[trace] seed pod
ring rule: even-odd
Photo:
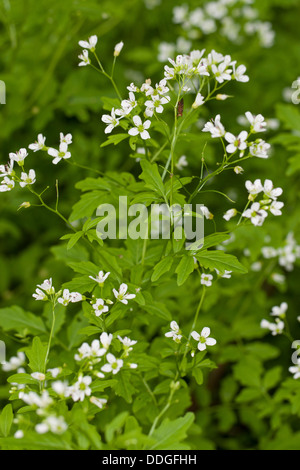
[[[183,116],[184,106],[184,100],[183,98],[179,101],[177,109],[177,117],[181,117]]]

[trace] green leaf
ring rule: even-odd
[[[0,431],[2,436],[5,437],[9,436],[10,430],[13,422],[14,414],[13,416],[12,404],[7,404],[2,411],[0,418]]]
[[[45,370],[45,364],[47,352],[47,344],[43,344],[40,339],[39,337],[34,337],[36,338],[33,338],[32,346],[30,348],[26,348],[25,352],[29,360],[29,366],[33,372],[44,372]]]
[[[72,249],[83,235],[83,231],[79,231],[71,236],[67,245],[67,250],[68,250]]]
[[[25,329],[31,334],[40,334],[46,332],[46,329],[44,324],[40,317],[38,317],[28,312],[25,312],[21,307],[17,306],[14,306],[0,309],[0,322],[1,328],[5,331],[15,330],[20,333],[23,333]]]
[[[230,254],[225,253],[220,250],[210,250],[205,251],[201,251],[195,255],[201,266],[207,269],[213,270],[217,269],[220,273],[224,273],[226,270],[236,272],[242,273],[244,274],[248,272],[246,268],[240,263],[236,257]]]
[[[187,413],[185,416],[172,421],[168,419],[164,420],[158,429],[153,433],[152,437],[156,440],[156,444],[151,447],[151,450],[169,450],[176,449],[177,445],[186,439],[188,430],[193,423],[194,419],[194,413]]]
[[[198,368],[194,368],[192,374],[196,381],[198,385],[202,385],[203,383],[203,374],[201,370],[201,369]]]
[[[164,197],[165,193],[164,189],[164,185],[156,164],[151,164],[147,161],[146,160],[142,160],[141,162],[141,166],[143,170],[142,175],[141,173],[140,178],[144,180],[146,184],[146,186],[152,189],[160,195]]]
[[[153,282],[157,281],[161,276],[170,270],[173,263],[173,257],[169,256],[168,256],[164,258],[155,266],[151,279],[152,283]]]
[[[241,391],[241,392],[236,398],[236,402],[241,403],[245,403],[250,402],[262,397],[262,393],[260,389],[254,388],[246,388]]]
[[[32,377],[31,375],[24,373],[18,373],[20,374],[15,374],[9,377],[8,380],[9,383],[26,384],[32,384],[36,385],[37,384],[37,380]]]
[[[267,371],[263,379],[263,385],[266,390],[269,390],[273,388],[280,382],[282,375],[282,368],[281,366],[277,366]]]
[[[121,371],[118,374],[118,381],[114,389],[116,394],[116,395],[120,396],[125,399],[126,403],[132,403],[132,397],[136,390],[134,386],[131,383],[131,372]]]
[[[189,256],[183,256],[179,264],[176,269],[176,273],[178,274],[177,278],[177,282],[178,286],[180,286],[184,284],[184,283],[188,278],[190,274],[194,271],[195,265],[193,257]]]
[[[110,135],[107,140],[103,143],[102,143],[100,147],[105,147],[112,144],[116,145],[120,143],[122,141],[130,137],[130,135],[129,134],[121,133],[123,134]]]

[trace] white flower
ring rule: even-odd
[[[246,74],[245,76],[246,69],[247,68],[243,65],[238,66],[236,70],[235,67],[235,62],[231,65],[233,65],[233,71],[232,78],[239,82],[245,83],[249,81],[249,78]]]
[[[27,185],[31,185],[35,183],[36,181],[36,174],[34,170],[32,168],[29,172],[29,174],[27,174],[23,172],[21,174],[21,182],[19,183],[22,188],[26,186]]]
[[[99,271],[98,275],[95,277],[90,276],[88,277],[98,283],[101,288],[103,286],[105,281],[108,277],[110,274],[110,272],[107,272],[105,275],[103,271]]]
[[[266,130],[267,123],[265,122],[265,118],[260,114],[259,114],[256,116],[255,116],[250,112],[246,112],[245,115],[251,125],[251,131],[255,133],[265,132]]]
[[[123,48],[124,44],[122,41],[120,42],[115,45],[114,52],[114,57],[118,57]]]
[[[34,372],[36,373],[32,373],[31,376],[35,379],[39,381],[45,381],[46,376],[45,375],[44,373],[38,372]]]
[[[184,155],[180,157],[176,165],[175,164],[176,168],[180,171],[183,170],[184,167],[188,166],[188,162],[186,156]]]
[[[96,406],[100,409],[104,409],[103,408],[107,403],[107,399],[103,399],[92,396],[91,398],[90,396],[90,402]]]
[[[48,416],[43,422],[36,425],[35,429],[38,434],[44,434],[50,431],[55,434],[59,434],[58,435],[62,434],[66,431],[68,427],[63,417],[59,416],[60,417],[54,416]]]
[[[89,386],[92,382],[92,378],[88,376],[84,376],[80,375],[77,382],[71,387],[70,388],[69,393],[71,394],[73,401],[80,401],[82,402],[85,398],[86,396],[90,396],[91,394],[91,389]]]
[[[208,220],[212,220],[214,217],[213,215],[206,206],[202,205],[201,206],[201,211],[203,216]]]
[[[48,150],[48,154],[54,158],[52,162],[53,164],[57,164],[59,162],[63,159],[67,159],[71,158],[71,154],[68,150],[68,144],[65,142],[61,142],[59,146],[59,150],[55,149],[50,147]]]
[[[102,371],[107,373],[112,372],[114,375],[118,373],[123,366],[123,360],[121,359],[116,359],[114,355],[110,353],[108,353],[106,357],[107,362],[108,361],[101,369]]]
[[[72,144],[72,138],[73,138],[71,133],[69,133],[65,135],[61,132],[60,133],[60,143],[63,143],[64,142],[68,144],[68,145]]]
[[[0,165],[0,177],[9,176],[11,176],[14,170],[13,171],[14,164],[14,160],[10,159],[8,163],[5,165]]]
[[[42,290],[46,292],[49,295],[53,294],[55,291],[54,287],[52,285],[52,278],[45,280],[42,284],[37,286],[38,287]]]
[[[139,91],[135,84],[132,82],[127,88],[127,90],[132,92],[135,93]]]
[[[22,439],[24,436],[24,432],[21,430],[19,430],[15,432],[14,437],[16,439]]]
[[[247,131],[242,131],[237,137],[235,136],[231,133],[227,132],[225,135],[225,139],[229,144],[226,148],[227,152],[229,153],[233,153],[237,150],[245,150],[247,147],[247,141],[248,135]]]
[[[11,179],[6,176],[5,176],[1,182],[0,187],[0,192],[5,192],[10,191],[15,187],[15,183],[14,180]]]
[[[55,378],[62,372],[62,368],[58,367],[57,368],[49,369],[47,369],[47,373],[48,371],[54,379]]]
[[[194,102],[192,105],[192,108],[195,109],[196,109],[201,106],[205,103],[205,99],[204,96],[203,96],[199,93],[198,93]]]
[[[130,136],[135,136],[140,135],[140,137],[144,140],[150,139],[150,136],[148,130],[151,124],[151,120],[146,120],[143,124],[141,118],[137,115],[133,117],[133,121],[136,127],[131,128],[128,132]]]
[[[80,55],[78,57],[80,60],[79,64],[77,65],[80,66],[80,67],[89,65],[91,62],[89,57],[89,53],[87,49],[84,49]]]
[[[111,113],[111,115],[103,115],[101,119],[107,126],[104,132],[107,134],[111,133],[113,129],[119,125],[120,119],[116,117],[116,113],[114,108],[112,108]]]
[[[10,159],[15,161],[16,162],[21,166],[23,166],[25,158],[28,156],[28,153],[26,149],[25,148],[21,148],[18,152],[14,153],[9,153],[9,155]]]
[[[52,279],[50,278],[49,280],[45,280],[42,285],[38,285],[36,290],[34,294],[33,295],[34,298],[39,301],[44,301],[48,300],[48,295],[54,294],[55,292],[55,290],[53,286],[52,285]]]
[[[210,132],[212,138],[219,138],[224,136],[226,132],[225,133],[225,129],[220,120],[220,115],[217,115],[215,119],[210,122],[206,123],[205,126],[202,130],[204,132]]]
[[[210,338],[210,328],[206,327],[202,329],[201,334],[200,334],[195,331],[194,330],[191,334],[194,340],[198,342],[198,346],[197,346],[199,351],[205,351],[207,346],[213,346],[216,344],[216,340],[214,338]]]
[[[213,276],[210,274],[202,273],[201,278],[201,284],[204,285],[208,287],[212,286],[212,284]]]
[[[273,201],[270,206],[270,212],[275,216],[280,216],[282,215],[282,211],[280,210],[284,207],[284,203],[279,201]]]
[[[218,65],[218,66],[214,64],[211,65],[211,68],[216,80],[221,84],[225,81],[230,81],[232,77],[231,78],[232,69],[228,69],[228,67],[227,63],[224,62]]]
[[[121,102],[122,110],[116,110],[116,114],[121,115],[128,115],[137,105],[137,101],[133,92],[130,91],[129,94],[129,99],[125,100],[124,100]]]
[[[97,299],[95,304],[93,304],[93,308],[95,311],[95,315],[98,317],[102,315],[104,313],[108,312],[109,308],[110,307],[106,306],[103,299]]]
[[[270,330],[273,336],[276,336],[282,334],[283,331],[285,326],[284,322],[278,319],[276,319],[276,323],[271,323],[268,321],[264,319],[263,319],[260,324],[261,328]]]
[[[298,358],[297,361],[297,365],[289,367],[289,372],[293,374],[295,376],[293,377],[296,381],[299,377],[300,379],[300,358]]]
[[[128,304],[128,300],[134,299],[137,296],[134,294],[126,294],[128,287],[125,283],[122,283],[120,286],[119,291],[116,291],[116,289],[113,289],[113,292],[117,300],[124,304]]]
[[[121,338],[123,337],[118,336],[119,341],[123,344],[125,357],[127,357],[132,350],[133,350],[132,346],[136,344],[138,342],[127,337]]]
[[[37,139],[38,140],[34,143],[29,145],[29,149],[35,152],[39,151],[40,150],[44,149],[45,145],[46,136],[45,138],[42,134],[38,134]]]
[[[172,338],[176,343],[180,343],[182,338],[181,332],[179,327],[176,321],[172,321],[170,324],[171,331],[170,331],[164,334],[168,338]]]
[[[268,216],[268,214],[265,210],[261,208],[260,204],[257,202],[252,204],[251,208],[246,210],[242,215],[243,217],[251,219],[251,223],[256,226],[262,226],[266,217]]]
[[[42,409],[46,409],[47,408],[53,404],[53,400],[49,395],[48,391],[44,390],[41,396],[40,396],[36,393],[31,391],[27,394],[23,392],[19,392],[19,398],[24,401],[27,405],[31,406],[35,406]]]
[[[70,293],[68,289],[64,289],[62,297],[59,297],[58,300],[59,303],[65,306],[69,305],[70,302],[73,303],[79,302],[83,300],[83,299],[81,294],[76,292],[72,293]]]
[[[233,209],[228,210],[224,215],[223,217],[226,221],[230,221],[229,220],[237,215],[237,210],[233,208]]]
[[[245,184],[246,188],[248,192],[251,196],[255,196],[262,192],[264,189],[260,179],[256,179],[253,184],[251,181],[247,180]]]
[[[222,275],[221,276],[222,278],[229,279],[231,278],[232,271],[225,270],[224,274]],[[220,277],[220,271],[216,269],[215,268],[216,273],[217,273]]]
[[[264,183],[263,189],[265,196],[276,201],[277,197],[281,196],[283,192],[282,188],[274,188],[273,182],[271,180],[267,179]]]
[[[263,247],[262,250],[262,254],[265,259],[270,259],[276,257],[278,254],[277,250],[275,248],[271,247]]]
[[[286,313],[288,309],[288,305],[286,302],[282,302],[280,306],[275,306],[272,308],[272,312],[269,314],[272,316],[278,317],[282,319],[283,319],[286,317]]]
[[[254,143],[251,145],[249,150],[250,150],[251,155],[255,156],[255,157],[267,159],[269,157],[268,152],[268,151],[271,147],[272,146],[261,139],[258,139],[260,140],[255,143]]]
[[[167,104],[170,100],[170,98],[169,97],[156,95],[153,94],[151,97],[152,99],[145,102],[146,109],[145,114],[150,117],[153,115],[154,111],[160,114],[164,111],[163,105]]]
[[[2,364],[2,367],[3,371],[8,372],[16,370],[20,367],[25,364],[25,360],[26,358],[24,353],[22,352],[18,352],[16,356],[11,357],[9,361]]]
[[[69,390],[68,382],[56,381],[52,383],[52,389],[60,396],[64,397],[68,396],[68,388]]]
[[[92,35],[94,36],[89,37],[88,41],[79,41],[79,44],[82,48],[91,50],[93,52],[95,49],[96,45],[98,41],[98,39],[96,35]]]

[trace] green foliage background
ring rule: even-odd
[[[123,39],[125,46],[118,60],[116,80],[123,94],[131,81],[141,82],[150,76],[155,82],[162,78],[162,65],[157,60],[157,45],[163,41],[175,42],[180,28],[172,23],[173,0],[164,0],[151,10],[147,8],[142,0],[94,0],[0,0],[0,79],[5,81],[7,89],[7,105],[0,105],[1,164],[6,162],[8,154],[33,142],[39,132],[46,135],[48,144],[58,141],[59,132],[73,133],[72,159],[77,162],[103,171],[138,172],[127,145],[99,147],[105,140],[104,125],[101,121],[105,96],[115,98],[108,82],[88,68],[78,69],[79,40],[96,33],[99,38],[98,53],[104,63],[111,63],[114,45]],[[288,371],[292,351],[285,337],[266,337],[259,325],[273,306],[285,301],[289,303],[289,322],[294,338],[300,337],[300,327],[296,319],[299,312],[299,264],[287,277],[287,283],[279,287],[270,280],[271,264],[264,262],[263,270],[222,282],[209,291],[201,321],[202,327],[209,323],[219,344],[211,354],[219,369],[205,373],[204,387],[190,383],[191,393],[182,390],[177,403],[169,411],[169,419],[184,419],[177,438],[193,449],[300,449],[300,388]],[[300,107],[284,102],[282,92],[300,75],[299,0],[261,0],[254,3],[262,19],[271,22],[276,33],[275,45],[269,49],[261,48],[255,37],[235,45],[218,34],[203,37],[194,43],[195,48],[219,51],[246,65],[251,82],[241,87],[231,83],[225,92],[236,97],[228,102],[213,102],[205,111],[204,120],[220,112],[224,122],[230,124],[232,132],[240,130],[235,118],[247,111],[280,119],[280,129],[272,134],[273,154],[270,160],[252,159],[243,176],[225,174],[218,179],[218,189],[239,201],[245,198],[244,181],[269,178],[284,189],[285,215],[259,229],[248,227],[240,230],[230,249],[247,268],[262,258],[260,252],[268,235],[271,246],[280,247],[291,230],[300,245],[299,173],[300,167]],[[16,211],[24,199],[24,191],[15,190],[13,194],[5,193],[0,196],[0,308],[16,305],[39,315],[40,308],[31,297],[37,283],[52,276],[57,286],[72,279],[72,270],[64,263],[70,257],[59,238],[67,232],[65,224],[37,207]],[[50,205],[55,204],[55,181],[59,180],[61,211],[67,218],[81,194],[74,184],[90,175],[88,171],[64,164],[56,167],[38,153],[31,156],[38,180],[49,186],[44,199]],[[191,321],[198,302],[199,284],[191,280],[175,290],[176,281],[162,278],[155,290],[155,299],[160,302],[175,316]],[[124,442],[113,439],[115,431],[122,427],[125,435],[133,424],[125,401],[117,408],[108,408],[101,415],[108,445],[124,448]],[[206,138],[202,135],[189,150],[190,167],[183,174],[200,174],[200,158]],[[208,193],[204,202],[219,221],[231,204],[214,193]],[[158,337],[166,323],[156,320],[142,326],[154,352],[160,345]],[[0,338],[6,342],[8,357],[15,354],[17,345],[12,333],[0,328]],[[7,375],[1,372],[0,397],[3,408],[7,403]],[[208,164],[213,164],[216,150],[210,143],[205,150]],[[135,415],[144,427],[148,424],[135,404]],[[190,415],[180,418],[187,410],[196,414],[191,428]],[[199,0],[185,2],[194,8],[205,3]],[[186,143],[182,141],[177,153],[187,153]],[[214,232],[214,227],[207,221],[207,233]],[[75,254],[82,261],[85,255],[83,250]],[[171,448],[173,443],[165,442],[161,448]],[[74,339],[74,345],[80,344],[81,336]],[[250,250],[251,257],[243,255],[246,248]],[[279,395],[276,387],[283,384]],[[218,231],[226,228],[221,222]],[[162,437],[168,430],[160,429]]]

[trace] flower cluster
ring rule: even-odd
[[[160,42],[158,60],[162,62],[169,56],[174,56],[177,51],[184,53],[188,52],[192,46],[192,41],[200,38],[204,35],[216,34],[216,32],[231,42],[240,43],[245,36],[257,36],[262,47],[270,48],[274,43],[275,35],[270,22],[265,22],[260,20],[258,10],[251,6],[252,0],[243,0],[244,5],[241,7],[241,0],[213,0],[204,4],[203,8],[198,7],[192,11],[186,3],[179,6],[175,6],[173,10],[173,22],[181,26],[182,30],[180,35],[176,43]]]
[[[280,306],[274,306],[270,314],[273,317],[275,317],[275,321],[274,323],[270,322],[267,320],[263,319],[260,324],[261,328],[266,329],[267,329],[271,332],[274,337],[283,333],[285,327],[285,323],[286,313],[288,309],[288,305],[286,302],[282,302]]]
[[[278,258],[279,265],[289,272],[293,270],[295,263],[300,257],[300,247],[297,243],[292,232],[287,235],[284,246],[279,248],[275,248],[270,246],[266,246],[262,248],[262,254],[265,259]]]
[[[256,226],[262,226],[269,213],[271,213],[275,216],[279,216],[282,215],[281,209],[283,208],[284,204],[283,202],[277,201],[277,199],[283,192],[282,188],[274,188],[273,182],[270,180],[266,180],[263,185],[260,179],[256,179],[253,184],[251,181],[246,181],[246,188],[249,194],[249,201],[253,202],[250,208],[245,210],[242,215],[244,217],[250,219],[252,224]],[[254,202],[257,196],[262,193],[264,194],[262,199],[258,202]]]
[[[264,132],[267,130],[267,123],[261,114],[254,115],[249,111],[245,113],[246,121],[250,126],[250,131],[243,130],[238,136],[226,131],[224,126],[221,121],[221,116],[217,115],[214,119],[206,123],[202,131],[210,133],[212,138],[219,138],[227,142],[226,151],[228,155],[227,157],[230,161],[231,156],[239,152],[239,158],[245,157],[246,150],[249,149],[249,157],[251,156],[265,159],[268,158],[268,152],[271,146],[262,139],[257,139],[254,141],[248,142],[251,135]],[[237,174],[241,172],[235,170]]]

